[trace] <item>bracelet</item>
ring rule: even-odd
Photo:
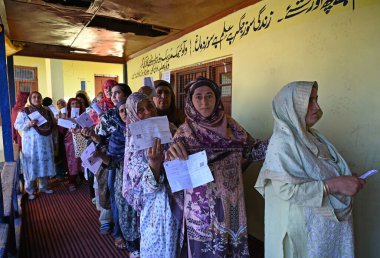
[[[328,195],[330,194],[330,190],[328,184],[323,181],[323,186],[324,192],[327,196]]]

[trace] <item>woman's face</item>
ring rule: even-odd
[[[111,95],[111,101],[112,101],[114,105],[116,105],[122,100],[126,98],[126,97],[120,86],[114,86],[113,88],[112,86]]]
[[[78,100],[73,100],[71,103],[71,108],[80,108],[80,104]]]
[[[309,101],[307,113],[305,118],[306,126],[309,128],[311,128],[314,124],[318,122],[318,121],[321,117],[323,113],[318,103],[318,91],[316,88],[312,88],[312,90],[311,94],[309,98]]]
[[[137,114],[139,118],[141,120],[156,116],[156,110],[150,100],[144,99],[145,100],[140,101],[137,106]]]
[[[65,107],[66,107],[66,102],[64,101],[61,100],[57,101],[57,106],[59,110]]]
[[[158,110],[166,110],[170,108],[171,102],[171,91],[168,87],[164,86],[160,86],[156,88],[156,96],[153,97],[153,100]]]
[[[192,97],[192,102],[196,110],[205,118],[207,118],[212,115],[213,112],[215,107],[216,102],[216,98],[214,93],[212,89],[210,87],[206,86],[202,86],[195,89],[193,94]]]
[[[31,103],[32,105],[40,107],[42,104],[42,97],[41,95],[37,93],[33,93],[30,99],[31,99]]]
[[[111,98],[112,91],[111,93],[111,91],[112,87],[108,87],[104,89],[104,92],[107,99]]]
[[[127,121],[127,117],[126,106],[127,105],[123,104],[118,108],[120,118],[126,123]]]

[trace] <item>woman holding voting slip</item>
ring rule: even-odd
[[[267,141],[261,141],[253,138],[234,120],[224,113],[221,101],[221,91],[216,82],[200,77],[186,85],[185,89],[186,93],[185,106],[186,121],[178,129],[174,137],[174,142],[166,154],[166,158],[170,160],[177,159],[187,159],[188,155],[206,150],[208,165],[212,173],[214,180],[206,184],[190,189],[175,193],[176,201],[183,211],[179,220],[183,221],[181,235],[183,240],[180,244],[181,252],[181,257],[250,257],[248,249],[247,229],[242,170],[243,159],[256,160],[264,159]]]
[[[75,134],[80,134],[80,129],[74,128],[69,129],[61,127],[59,127],[60,132],[64,135],[64,140],[69,176],[69,192],[76,191],[77,185],[78,176],[82,174],[83,172],[81,164],[81,160],[79,155],[75,153]],[[85,110],[84,104],[82,103],[81,99],[77,98],[70,98],[67,105],[67,114],[69,118],[73,117],[73,112],[77,112],[76,117],[82,114]]]
[[[140,232],[141,236],[140,247],[140,257],[163,257],[168,258],[177,257],[177,250],[179,235],[179,221],[175,220],[169,201],[171,195],[162,168],[162,164],[164,160],[164,145],[162,145],[160,139],[154,139],[153,146],[146,149],[136,149],[136,145],[134,145],[134,139],[131,134],[131,125],[147,118],[155,117],[157,113],[156,108],[150,98],[143,94],[139,93],[134,93],[128,97],[126,104],[128,125],[127,133],[124,163],[123,194],[127,201],[140,215]],[[175,126],[170,124],[171,130],[175,130]]]
[[[272,106],[272,111],[274,119],[274,129],[268,148],[265,162],[261,170],[255,188],[265,197],[265,257],[354,257],[354,245],[352,215],[353,202],[352,197],[362,189],[365,183],[362,179],[352,175],[350,170],[345,161],[330,142],[316,130],[311,127],[319,121],[323,113],[318,103],[318,82],[293,82],[284,86],[273,99]]]
[[[22,164],[25,180],[25,188],[28,195],[28,199],[32,200],[35,199],[34,190],[35,192],[35,183],[36,179],[39,179],[39,191],[45,193],[51,194],[53,191],[47,188],[48,181],[48,177],[55,176],[54,155],[54,149],[52,136],[52,132],[55,124],[53,115],[51,111],[42,107],[42,95],[38,92],[34,91],[29,96],[29,101],[30,105],[21,110],[18,114],[14,126],[15,129],[22,131]],[[43,124],[40,123],[41,120],[45,120]]]

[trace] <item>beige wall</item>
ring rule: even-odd
[[[39,58],[16,56],[14,58],[14,64],[24,66],[37,67],[38,75],[38,87],[43,97],[48,96],[53,98],[54,102],[60,98],[68,99],[75,96],[76,91],[81,89],[81,81],[86,81],[86,91],[92,99],[95,95],[94,90],[94,85],[95,75],[117,75],[119,79],[119,82],[124,82],[123,71],[123,64],[115,64],[91,62],[64,60]]]
[[[128,74],[131,85],[139,85],[143,76],[160,77],[160,71],[172,70],[229,55],[233,58],[233,77],[232,114],[254,137],[265,138],[271,135],[273,123],[271,112],[271,101],[276,92],[286,83],[296,80],[316,80],[319,84],[319,101],[324,113],[323,119],[315,126],[332,141],[348,162],[353,172],[360,174],[372,168],[380,169],[380,113],[380,78],[379,73],[380,61],[380,1],[375,0],[347,1],[346,7],[341,4],[333,7],[328,14],[319,9],[278,22],[286,13],[287,6],[296,7],[295,0],[286,1],[264,1],[234,13],[216,22],[129,61],[128,66]],[[380,174],[368,179],[365,189],[355,198],[355,210],[354,215],[357,253],[357,257],[378,257],[377,241],[380,237],[380,225],[377,221],[380,214],[379,190]],[[233,25],[233,32],[239,27],[239,20],[245,12],[245,20],[252,20],[266,6],[261,19],[272,17],[268,28],[250,32],[246,37],[237,37],[231,45],[224,41],[221,48],[207,47],[201,51],[196,51],[194,47],[197,35],[201,35],[203,40],[214,35],[220,36],[224,25]],[[253,188],[254,183],[261,164],[255,164],[245,174],[245,186],[250,234],[262,239],[263,229],[263,202]],[[176,57],[166,58],[168,54],[179,53]],[[272,9],[273,15],[268,15]]]

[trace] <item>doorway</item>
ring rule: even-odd
[[[102,86],[105,81],[110,79],[118,82],[118,76],[116,75],[95,75],[95,86],[94,84],[95,90],[95,98],[99,92],[102,92]]]
[[[174,92],[176,93],[176,105],[178,109],[184,110],[185,100],[185,95],[184,88],[186,84],[200,76],[208,78],[214,81],[221,87],[222,95],[221,100],[223,104],[225,113],[231,116],[232,106],[231,108],[232,94],[232,57],[206,63],[201,65],[193,66],[178,70],[171,71],[171,81],[173,81]]]

